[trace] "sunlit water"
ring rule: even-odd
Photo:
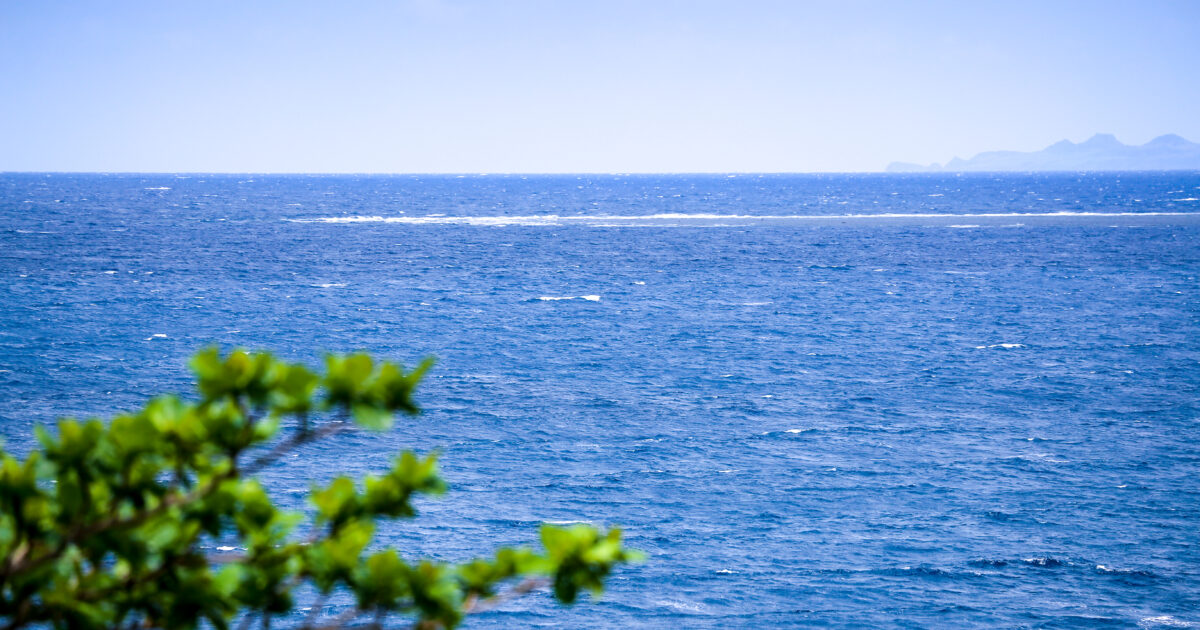
[[[892,626],[1175,627],[1200,620],[1200,174],[994,176],[515,176],[365,177],[0,175],[0,430],[12,452],[30,448],[32,425],[62,415],[111,415],[161,391],[190,389],[185,359],[203,344],[272,349],[287,357],[317,363],[322,352],[364,349],[412,363],[430,353],[440,362],[419,396],[427,412],[387,434],[353,434],[310,448],[263,475],[279,501],[301,509],[308,487],[336,473],[380,470],[398,448],[440,449],[452,493],[420,504],[420,518],[381,527],[379,537],[413,557],[462,560],[501,544],[533,543],[541,522],[619,524],[651,560],[617,572],[604,599],[563,612],[541,593],[469,621],[468,627],[649,627]]]

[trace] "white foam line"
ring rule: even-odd
[[[725,221],[755,222],[768,221],[808,221],[898,219],[930,219],[934,220],[982,218],[1019,218],[1026,219],[1068,217],[1142,217],[1199,216],[1196,212],[1074,212],[1064,211],[1044,213],[964,213],[957,214],[901,213],[824,215],[743,215],[670,213],[646,215],[567,215],[478,216],[359,216],[288,218],[283,220],[298,223],[372,223],[421,224],[510,225],[553,225],[602,221],[623,224],[660,220]]]
[[[557,301],[581,299],[587,301],[600,301],[600,295],[583,295],[581,296],[565,296],[561,297],[555,296],[543,296],[536,298],[541,301]]]

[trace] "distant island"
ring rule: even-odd
[[[955,157],[943,166],[938,164],[924,165],[900,162],[890,163],[886,170],[893,173],[918,172],[1059,171],[1124,171],[1147,170],[1200,170],[1200,145],[1173,134],[1160,136],[1141,146],[1124,145],[1111,134],[1097,134],[1086,141],[1078,144],[1063,140],[1040,151],[1031,152],[1003,151],[984,152],[966,160]]]

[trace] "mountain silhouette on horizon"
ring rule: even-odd
[[[1111,134],[1097,134],[1084,142],[1078,143],[1062,140],[1040,151],[1029,152],[1007,151],[984,152],[966,160],[955,157],[943,166],[935,163],[928,166],[902,162],[892,162],[885,171],[895,173],[914,172],[1075,171],[1196,170],[1200,170],[1200,145],[1173,134],[1162,135],[1140,146],[1122,144]]]

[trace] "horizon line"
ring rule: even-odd
[[[392,172],[382,171],[147,171],[99,170],[95,171],[77,170],[56,171],[50,170],[0,170],[0,176],[9,175],[133,175],[156,176],[308,176],[312,177],[357,176],[413,177],[422,176],[482,177],[499,176],[651,176],[723,175],[729,177],[775,175],[883,175],[894,176],[1001,175],[1134,173],[1200,173],[1200,169],[1126,169],[1104,170],[953,171],[914,171],[910,172],[878,170],[868,171],[618,171],[491,171],[487,172],[469,171]]]

